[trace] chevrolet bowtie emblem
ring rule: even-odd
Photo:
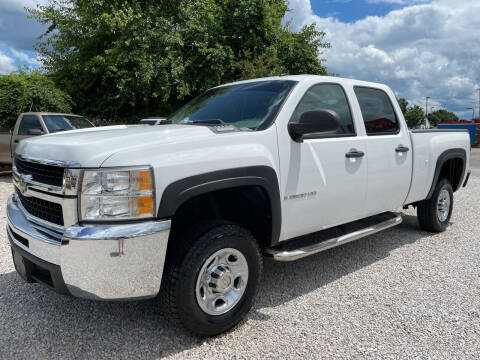
[[[17,186],[21,194],[24,194],[27,190],[27,185],[22,177],[18,180],[17,185]]]

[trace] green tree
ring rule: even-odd
[[[428,114],[428,119],[432,126],[436,126],[438,122],[442,122],[459,121],[459,119],[457,115],[451,112],[444,109],[441,109]]]
[[[408,108],[408,102],[405,98],[401,98],[396,100],[398,101],[398,102],[403,114],[404,114],[405,117],[406,112],[407,114]]]
[[[409,102],[404,98],[399,98],[397,100],[401,109],[405,119],[409,128],[417,128],[424,124],[424,109],[417,105],[409,106]]]
[[[287,29],[283,29],[281,40],[278,46],[279,55],[281,63],[289,74],[312,74],[327,75],[327,71],[319,58],[320,50],[331,47],[329,43],[323,42],[324,32],[318,32],[315,28],[315,24],[308,26],[304,26],[299,33],[291,32]]]
[[[307,26],[297,33],[290,31],[288,25],[282,23],[287,9],[286,0],[70,0],[49,0],[48,4],[29,10],[32,17],[49,26],[37,46],[37,50],[42,56],[45,68],[54,78],[56,82],[73,97],[76,111],[96,117],[117,120],[121,118],[136,118],[147,115],[165,115],[207,88],[226,82],[260,76],[278,75],[283,72],[294,74],[301,73],[328,74],[320,58],[323,49],[330,46],[324,40],[324,33],[315,30],[314,26]]]
[[[405,119],[409,128],[417,128],[421,126],[424,121],[424,113],[423,109],[419,106],[418,105],[414,105],[413,107],[408,108],[406,112],[404,114]]]
[[[19,114],[23,112],[34,111],[69,112],[71,111],[72,102],[70,96],[58,89],[52,79],[36,70],[28,71],[21,69],[19,71],[6,75],[0,75],[0,128],[12,128]]]

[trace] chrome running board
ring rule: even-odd
[[[278,261],[287,262],[296,260],[345,244],[390,228],[400,224],[402,222],[402,218],[400,214],[392,213],[381,214],[388,218],[374,225],[333,238],[326,240],[307,246],[291,250],[273,249],[266,249],[265,253],[273,257],[274,260]]]

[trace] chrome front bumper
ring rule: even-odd
[[[7,230],[14,253],[24,253],[25,261],[29,263],[31,268],[40,268],[43,275],[51,268],[58,269],[61,274],[50,274],[54,277],[62,279],[69,293],[78,297],[105,300],[129,300],[154,297],[159,293],[171,222],[169,220],[124,224],[71,226],[64,231],[60,239],[50,236],[48,229],[28,219],[16,200],[16,195],[12,194],[8,199],[7,210],[8,223]],[[35,266],[35,259],[39,262]],[[42,263],[49,265],[42,267]]]

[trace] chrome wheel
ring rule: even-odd
[[[220,315],[229,311],[237,304],[244,294],[248,280],[248,264],[243,254],[238,250],[231,248],[225,248],[216,252],[207,259],[203,265],[198,275],[196,283],[196,295],[197,303],[204,312],[211,315]]]
[[[451,204],[450,194],[447,189],[442,189],[438,197],[437,204],[437,216],[439,221],[442,222],[446,221],[449,215],[450,209],[450,202]]]

